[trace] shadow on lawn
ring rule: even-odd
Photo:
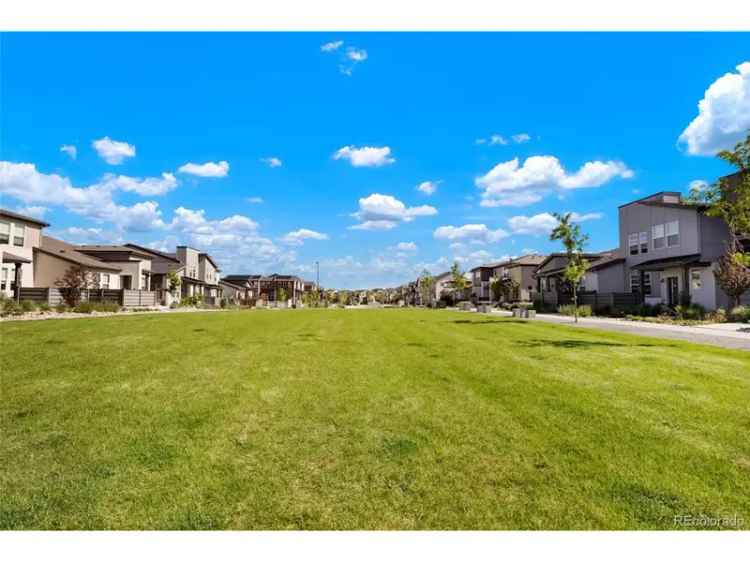
[[[607,347],[674,347],[674,344],[652,344],[648,343],[630,344],[626,344],[614,342],[598,341],[574,340],[570,339],[566,340],[551,340],[536,339],[532,340],[519,340],[512,342],[519,347],[538,347],[545,346],[569,349],[582,348]]]
[[[528,324],[528,321],[524,320],[507,319],[497,320],[492,320],[488,319],[482,320],[468,320],[462,319],[460,320],[453,320],[449,321],[450,323],[459,324],[475,325],[492,324],[509,324],[513,323],[518,324]]]

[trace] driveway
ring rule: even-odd
[[[680,340],[723,347],[750,351],[750,332],[742,332],[741,329],[750,330],[750,325],[737,323],[709,324],[697,326],[684,326],[635,321],[612,318],[580,318],[577,325],[572,317],[550,314],[536,314],[536,320],[586,328],[591,328],[630,333],[647,336]],[[511,316],[510,312],[493,310],[490,314]]]

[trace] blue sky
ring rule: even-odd
[[[320,260],[323,285],[348,288],[394,285],[413,278],[425,267],[438,274],[456,260],[466,267],[532,250],[544,252],[560,249],[545,234],[550,212],[574,211],[591,237],[590,250],[604,250],[617,246],[617,206],[661,189],[686,191],[693,180],[712,180],[729,170],[709,154],[742,138],[750,125],[750,70],[747,34],[715,33],[628,34],[624,33],[327,33],[3,34],[0,40],[0,194],[3,206],[44,216],[51,234],[72,242],[138,242],[169,250],[181,242],[214,254],[225,273],[285,271],[313,278],[313,262]]]

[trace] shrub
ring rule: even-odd
[[[20,301],[20,307],[23,312],[31,312],[35,310],[36,310],[37,306],[35,302],[31,300],[24,300]]]
[[[23,314],[23,310],[19,304],[15,300],[11,299],[3,299],[0,310],[0,315],[4,316],[15,315],[19,315]]]
[[[742,322],[746,323],[750,322],[750,307],[746,306],[739,306],[731,309],[728,315],[729,321],[734,322]]]
[[[64,302],[60,302],[54,307],[56,312],[61,313],[63,313],[68,311],[68,307]]]
[[[202,300],[199,295],[195,295],[191,296],[182,298],[179,304],[180,307],[200,307]]]
[[[73,308],[73,312],[88,314],[95,312],[118,312],[120,308],[119,304],[112,302],[107,302],[85,301],[80,303],[75,307]]]
[[[563,315],[570,316],[574,316],[576,310],[574,305],[570,304],[568,305],[562,305],[558,307],[558,312]],[[588,305],[579,305],[578,308],[578,317],[588,317],[592,316],[592,308]]]
[[[84,301],[78,303],[72,310],[73,312],[80,313],[89,314],[94,311],[94,303],[88,301]]]
[[[720,308],[715,311],[707,314],[706,319],[714,323],[723,323],[727,321],[727,315],[724,309]]]
[[[48,302],[47,301],[43,301],[39,303],[38,310],[41,312],[50,312],[51,308]]]
[[[674,307],[677,318],[684,320],[702,320],[705,316],[706,311],[704,307],[698,304],[683,305],[681,304]]]

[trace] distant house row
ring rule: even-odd
[[[139,292],[138,303],[142,305],[169,305],[175,300],[195,297],[209,305],[218,305],[222,299],[231,303],[279,302],[283,298],[288,304],[299,305],[303,294],[313,291],[315,284],[292,275],[231,275],[221,278],[219,265],[209,254],[188,246],[177,246],[174,252],[164,252],[133,243],[117,245],[74,245],[44,234],[43,230],[49,226],[47,222],[0,208],[0,293],[8,297],[23,298],[23,290],[33,296],[31,289],[55,288],[71,266],[81,266],[91,273],[93,278],[93,290]],[[179,279],[179,289],[171,291],[172,279]]]
[[[178,246],[174,253],[162,252],[136,244],[110,245],[74,245],[44,234],[43,229],[50,225],[46,222],[0,208],[0,292],[6,296],[17,296],[22,288],[55,288],[71,266],[81,266],[93,275],[93,289],[137,291],[153,293],[145,302],[151,304],[169,304],[169,298],[199,297],[210,305],[216,303],[221,296],[218,265],[210,255],[187,246]],[[174,273],[180,280],[180,289],[176,295],[169,295],[170,273]]]
[[[718,259],[724,254],[730,237],[728,227],[721,219],[707,216],[705,207],[685,200],[680,193],[664,191],[619,206],[619,247],[608,251],[584,254],[591,266],[578,287],[583,293],[594,295],[633,295],[629,302],[672,305],[688,301],[712,310],[732,307],[731,299],[719,286],[713,273]],[[517,301],[543,300],[552,305],[569,301],[571,286],[563,279],[568,260],[565,253],[554,253],[546,256],[530,255],[500,263],[483,265],[472,269],[472,300],[483,304],[491,300],[490,279],[511,276],[518,285]],[[741,301],[750,302],[750,294],[746,293]],[[750,240],[745,236],[742,241],[750,247]]]

